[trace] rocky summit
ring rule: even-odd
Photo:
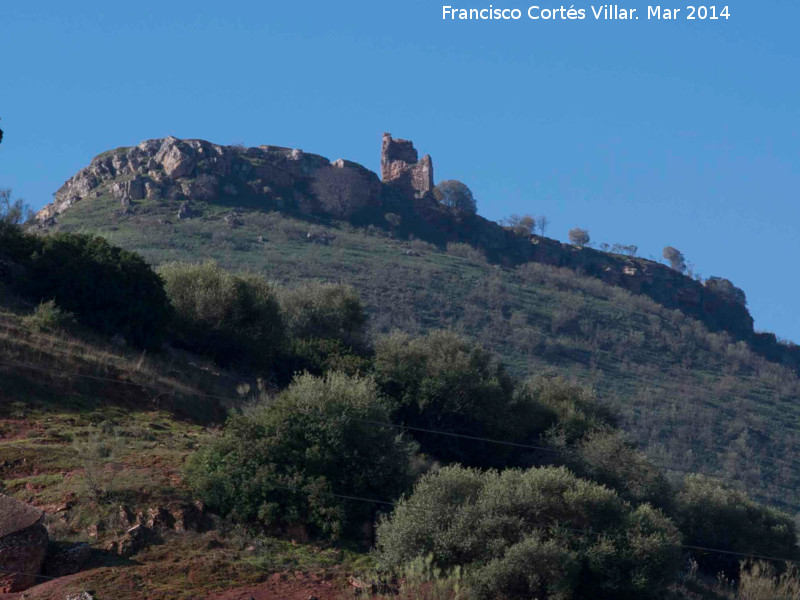
[[[137,200],[151,199],[210,200],[220,196],[234,198],[245,195],[261,199],[265,206],[272,204],[279,208],[295,208],[308,213],[323,212],[339,218],[347,218],[368,207],[380,208],[382,204],[383,186],[377,175],[359,164],[342,159],[332,160],[297,149],[266,145],[250,148],[217,145],[203,140],[184,140],[168,137],[143,142],[133,148],[121,148],[101,154],[69,180],[56,192],[54,201],[36,215],[41,224],[54,223],[53,219],[77,203],[88,198],[98,198],[109,191],[124,207]],[[417,161],[417,152],[409,140],[393,140],[387,132],[384,136],[382,160],[383,182],[406,195],[432,203],[433,168],[430,156]],[[185,217],[192,213],[184,209]]]

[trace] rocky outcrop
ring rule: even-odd
[[[18,501],[10,497],[0,495],[0,593],[8,593],[22,591],[37,583],[37,577],[41,571],[46,556],[48,544],[48,535],[43,523],[44,513],[36,508]]]
[[[340,159],[332,163],[326,158],[294,149],[272,146],[253,147],[223,146],[200,140],[184,140],[169,137],[143,142],[133,148],[122,148],[99,155],[67,182],[56,192],[54,202],[43,208],[35,217],[40,225],[52,224],[54,219],[78,202],[110,196],[126,207],[132,202],[146,198],[180,201],[210,201],[218,197],[248,197],[248,201],[262,201],[264,208],[295,208],[310,213],[319,212],[346,219],[364,208],[380,206],[382,187],[377,175],[358,164]]]
[[[737,338],[751,340],[754,334],[754,322],[745,305],[667,266],[650,260],[611,254],[588,248],[581,248],[538,236],[531,236],[530,241],[531,255],[529,261],[568,268],[599,279],[609,284],[621,287],[633,293],[647,295],[661,305],[684,312],[701,320],[712,330],[727,330]]]
[[[429,196],[433,191],[434,186],[432,158],[427,154],[419,161],[418,154],[411,141],[400,139],[393,139],[390,133],[383,133],[383,139],[381,157],[381,175],[384,183],[397,189],[406,195],[418,198]]]

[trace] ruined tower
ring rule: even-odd
[[[399,139],[393,139],[390,133],[383,133],[381,160],[381,174],[383,182],[396,188],[410,197],[421,198],[429,196],[433,190],[433,168],[431,156],[426,155],[419,161],[418,154],[411,141]]]

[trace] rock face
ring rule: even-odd
[[[136,200],[152,199],[208,201],[220,196],[234,197],[247,196],[250,200],[263,201],[264,209],[273,204],[282,207],[293,206],[307,213],[321,212],[345,219],[363,208],[380,207],[382,187],[379,178],[366,168],[348,161],[339,160],[332,163],[326,158],[299,150],[273,146],[249,148],[216,145],[202,140],[184,140],[168,137],[143,142],[133,148],[122,148],[99,155],[60,188],[55,195],[55,200],[40,211],[36,218],[41,225],[52,224],[53,219],[78,202],[110,195],[125,206]]]
[[[399,190],[406,195],[421,198],[432,194],[434,186],[433,179],[433,166],[431,157],[427,154],[419,161],[418,154],[411,141],[399,139],[393,139],[390,133],[383,133],[383,139],[381,157],[381,173],[383,182]]]
[[[8,593],[22,591],[37,583],[37,576],[41,571],[46,555],[48,543],[48,534],[42,522],[44,513],[37,509],[7,496],[0,495],[0,593]]]

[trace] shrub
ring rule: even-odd
[[[634,504],[649,503],[667,510],[671,508],[673,494],[668,482],[656,467],[626,439],[621,432],[608,429],[597,429],[589,433],[579,441],[576,447],[568,452],[568,466],[580,476],[605,485],[615,490],[624,499]]]
[[[740,578],[736,598],[740,600],[800,600],[800,575],[795,565],[789,566],[787,570],[779,575],[771,564],[760,561],[754,563],[742,565]]]
[[[797,560],[800,556],[797,544],[796,525],[791,517],[774,509],[760,505],[749,498],[745,493],[728,488],[719,482],[701,475],[688,475],[677,498],[677,508],[678,522],[687,545],[710,548],[726,551]],[[711,573],[722,571],[735,578],[739,570],[738,557],[695,550],[695,555],[701,568]]]
[[[171,310],[161,280],[140,256],[111,245],[104,238],[73,234],[56,234],[32,240],[18,239],[18,248],[34,248],[32,254],[24,258],[23,264],[28,272],[22,285],[24,295],[42,301],[54,299],[62,310],[74,313],[80,322],[103,333],[123,335],[130,344],[142,347],[154,347],[160,344],[167,327]]]
[[[521,216],[515,214],[503,219],[499,222],[504,228],[512,232],[516,235],[524,237],[529,237],[535,232],[536,226],[536,220],[533,216],[525,214]]]
[[[568,235],[570,243],[582,247],[587,246],[590,242],[590,236],[588,230],[577,227],[569,230]]]
[[[290,379],[298,372],[308,372],[315,375],[321,375],[329,371],[339,371],[349,375],[364,374],[370,370],[370,363],[368,359],[350,347],[337,340],[314,338],[308,339],[294,339],[290,340],[289,352],[284,356],[278,374]]]
[[[398,434],[397,430],[362,421],[387,422],[390,408],[379,397],[373,380],[333,373],[321,378],[305,375],[298,376],[293,384],[272,401],[265,401],[249,413],[231,417],[223,435],[190,459],[187,480],[211,508],[238,521],[280,530],[296,524],[305,526],[311,534],[333,539],[345,534],[356,535],[360,526],[373,520],[375,504],[335,497],[330,494],[391,500],[406,490],[412,481],[411,459],[416,447]]]
[[[49,301],[40,303],[31,315],[25,318],[25,323],[30,327],[37,330],[42,331],[62,329],[74,323],[74,314],[63,311],[57,306],[54,300]]]
[[[446,248],[448,254],[466,259],[479,264],[486,264],[487,260],[485,253],[480,249],[465,243],[448,243]]]
[[[463,435],[501,439],[508,439],[510,426],[506,409],[510,406],[514,383],[495,356],[478,345],[452,332],[437,331],[423,337],[415,338],[396,332],[377,341],[375,352],[375,377],[382,392],[391,400],[395,410],[395,418],[408,426],[446,431]],[[424,451],[441,460],[462,462],[473,465],[486,465],[505,461],[504,448],[460,438],[413,432]]]
[[[434,197],[443,205],[453,209],[458,212],[468,215],[472,215],[476,213],[477,207],[476,201],[469,187],[457,180],[447,180],[441,182],[434,187]]]
[[[364,341],[366,318],[363,306],[357,293],[351,286],[325,283],[311,283],[291,289],[283,289],[279,291],[278,297],[285,321],[288,334],[291,338],[308,340],[314,338],[328,340],[338,340],[348,346],[359,347]]]
[[[610,410],[596,401],[590,391],[580,385],[570,382],[562,377],[549,374],[544,374],[525,380],[518,388],[515,395],[518,404],[534,407],[536,411],[544,411],[551,416],[549,422],[552,426],[551,437],[558,438],[562,444],[572,444],[596,428],[615,425],[615,419]]]
[[[268,365],[284,342],[284,329],[279,306],[272,289],[265,280],[254,276],[231,274],[212,262],[201,264],[170,263],[162,266],[158,271],[164,280],[167,294],[175,311],[174,328],[175,341],[180,345],[194,351],[210,355],[219,362],[227,364],[236,361],[245,361],[253,364]]]
[[[463,566],[477,598],[540,599],[583,597],[643,598],[656,596],[675,578],[681,566],[680,537],[674,525],[661,513],[645,504],[635,509],[606,487],[579,479],[563,468],[547,468],[481,472],[456,466],[423,476],[411,496],[400,501],[390,517],[381,520],[377,533],[378,560],[387,568],[397,569],[419,557],[431,555],[436,565],[445,570]]]

